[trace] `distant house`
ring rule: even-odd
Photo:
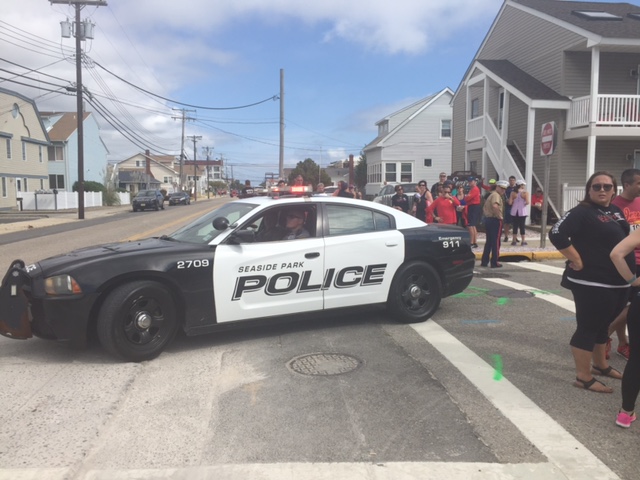
[[[367,159],[367,178],[366,195],[376,195],[384,185],[390,183],[412,183],[423,179],[427,181],[429,186],[438,180],[440,171],[451,172],[451,157],[452,113],[450,103],[454,93],[448,88],[444,89],[387,116],[376,123],[378,127],[378,136],[363,149]]]
[[[555,153],[550,156],[550,176],[548,196],[557,212],[561,213],[573,205],[567,198],[571,187],[581,195],[587,178],[596,171],[607,170],[619,177],[622,170],[640,165],[640,7],[627,3],[612,3],[545,0],[505,0],[498,14],[462,80],[453,100],[453,170],[477,170],[489,178],[515,176],[524,179],[531,189],[544,182],[545,155],[541,154],[541,130],[544,123],[555,122],[557,133]]]
[[[184,188],[190,190],[196,185],[199,194],[206,192],[208,180],[210,182],[223,180],[223,171],[222,173],[223,164],[223,160],[185,160],[183,166],[183,178],[185,178]]]
[[[49,143],[49,138],[34,101],[18,93],[0,88],[0,141],[3,145],[0,149],[0,209],[15,209],[22,192],[31,192],[48,188],[48,176],[46,150]]]
[[[76,112],[42,112],[41,115],[52,144],[48,148],[48,160],[49,188],[67,191],[72,191],[73,184],[78,181],[78,145],[77,116]],[[109,152],[100,135],[100,129],[94,115],[90,112],[84,112],[83,117],[83,164],[84,180],[103,183],[107,165],[107,156]]]
[[[149,189],[163,189],[170,193],[178,190],[179,180],[179,172],[173,169],[173,165],[174,157],[151,155],[148,151],[145,153],[140,153],[116,163],[113,167],[113,176],[119,188],[124,189],[134,195],[140,190]]]

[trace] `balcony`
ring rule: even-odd
[[[591,112],[591,96],[573,98],[568,114],[566,138],[584,138],[590,135],[606,136],[612,139],[623,138],[640,135],[640,95],[622,95],[600,94],[596,96],[596,120],[595,125],[590,124]]]

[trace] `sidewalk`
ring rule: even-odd
[[[526,231],[525,240],[529,244],[523,247],[519,243],[515,246],[510,245],[514,237],[510,234],[509,242],[502,242],[500,249],[500,259],[506,261],[517,261],[525,258],[534,261],[557,259],[564,259],[564,257],[551,243],[547,236],[545,248],[541,247],[541,229],[539,225],[532,227],[527,227]],[[482,232],[478,232],[477,242],[478,248],[473,250],[477,260],[481,259],[486,240],[486,235]],[[547,232],[551,228],[547,227]],[[501,239],[505,237],[502,234]]]

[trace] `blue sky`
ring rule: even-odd
[[[285,166],[292,166],[308,157],[323,165],[359,152],[377,134],[375,122],[393,112],[446,87],[455,90],[500,8],[503,0],[350,0],[324,0],[318,3],[305,0],[107,0],[107,7],[86,7],[81,14],[96,23],[95,39],[86,43],[86,55],[113,73],[149,92],[177,101],[200,106],[233,107],[255,103],[279,94],[281,67],[285,76]],[[0,58],[37,71],[31,72],[0,60],[0,67],[28,76],[19,80],[42,88],[25,87],[0,79],[0,87],[16,90],[34,99],[41,110],[75,111],[75,97],[43,90],[56,88],[39,80],[63,85],[75,81],[75,65],[63,51],[74,48],[73,39],[61,39],[59,23],[75,13],[68,5],[52,5],[46,0],[5,0],[0,21]],[[251,108],[213,111],[199,108],[188,115],[197,119],[186,124],[185,135],[200,135],[196,157],[204,159],[201,147],[213,147],[213,157],[222,156],[234,169],[234,177],[259,183],[267,172],[278,172],[279,101],[269,101]],[[103,138],[111,153],[110,161],[126,159],[149,145],[153,153],[180,154],[181,123],[172,118],[179,105],[149,97],[99,68],[88,68],[83,71],[85,87],[136,134],[136,146],[100,118]],[[188,157],[193,158],[193,143],[184,144]],[[1,78],[14,77],[0,70]]]

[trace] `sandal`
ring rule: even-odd
[[[576,382],[574,382],[574,387],[580,388],[594,392],[601,393],[613,393],[613,389],[605,385],[605,384],[594,378],[589,381],[582,380],[576,376]],[[600,384],[605,389],[596,389],[592,388],[596,383]]]
[[[622,379],[622,374],[617,370],[611,366],[603,369],[592,364],[592,374],[594,374],[612,378],[617,379]]]

